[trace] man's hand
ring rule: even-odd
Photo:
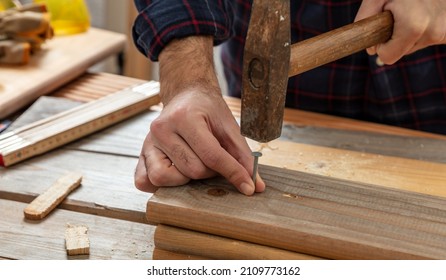
[[[390,10],[394,18],[394,28],[392,38],[386,43],[380,44],[366,50],[371,55],[377,54],[384,64],[392,64],[399,60],[403,56],[432,45],[446,44],[446,0],[363,0],[355,20],[356,21],[372,16],[385,10]]]
[[[266,186],[259,176],[255,188],[251,176],[253,165],[253,158],[249,147],[221,94],[213,64],[213,45],[211,37],[191,37],[171,42],[163,51],[160,56],[160,79],[161,89],[160,94],[164,107],[159,117],[152,122],[149,133],[144,142],[135,174],[135,184],[138,189],[145,191],[154,192],[158,187],[184,185],[191,179],[204,179],[221,174],[241,192],[247,195],[251,195],[255,192],[262,192]]]

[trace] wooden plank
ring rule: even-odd
[[[446,178],[446,164],[430,162],[364,153],[297,143],[287,141],[275,140],[270,143],[269,148],[262,149],[263,155],[259,160],[262,164],[337,178],[356,181],[364,183],[375,184],[393,188],[402,189],[446,197],[446,189],[444,185]],[[142,143],[149,129],[146,124],[153,120],[157,114],[153,112],[149,112],[106,130],[100,134],[96,134],[68,146],[72,149],[96,152],[112,152],[116,154],[138,157]],[[248,141],[253,150],[259,149],[259,144],[253,141]],[[430,187],[425,187],[427,182]],[[141,129],[144,125],[145,129]]]
[[[29,64],[22,66],[2,66],[2,74],[0,77],[0,118],[4,118],[19,109],[29,104],[35,100],[40,96],[44,95],[63,85],[82,74],[91,66],[109,56],[122,50],[126,41],[125,35],[104,30],[90,28],[87,32],[75,35],[58,37],[48,41],[45,45],[44,49],[33,55]]]
[[[141,192],[134,187],[134,169],[137,162],[137,158],[119,156],[108,154],[101,154],[59,149],[45,155],[31,159],[9,168],[0,168],[0,198],[29,203],[38,195],[48,189],[48,184],[55,181],[69,170],[83,173],[82,187],[77,189],[66,199],[61,203],[60,208],[86,213],[138,222],[146,223],[145,213],[146,203],[151,194]]]
[[[240,194],[223,179],[219,178],[193,182],[183,187],[159,189],[149,201],[147,207],[147,216],[149,221],[156,224],[160,223],[245,241],[326,258],[343,259],[446,259],[446,200],[440,198],[365,184],[270,167],[262,166],[260,170],[267,185],[266,192],[249,197]]]
[[[393,188],[402,189],[446,197],[446,189],[444,185],[446,178],[446,164],[394,157],[329,148],[278,140],[273,140],[268,147],[262,150],[263,155],[260,159],[261,164],[273,166],[336,178],[356,181],[364,183],[375,184]],[[147,124],[156,117],[156,113],[149,112],[106,130],[99,134],[95,134],[70,145],[70,149],[102,153],[109,152],[120,155],[138,157],[140,153],[140,148],[149,129]],[[260,149],[259,143],[249,140],[249,144],[254,151]],[[430,187],[425,187],[427,182]]]
[[[446,140],[446,135],[435,134],[421,131],[407,129],[399,127],[380,124],[346,118],[299,110],[285,108],[284,117],[284,124],[288,123],[300,126],[312,126],[330,128],[342,130],[363,131],[377,133],[396,135],[405,136],[422,137],[435,139]],[[236,117],[240,118],[240,99],[236,98],[226,97],[226,100],[231,110]]]
[[[372,153],[391,156],[446,163],[446,140],[416,137],[392,135],[377,133],[353,131],[310,126],[301,126],[290,124],[284,124],[282,131],[281,140],[314,145],[368,153]]]
[[[262,149],[263,155],[260,159],[260,163],[267,165],[337,178],[384,186],[393,188],[402,189],[446,197],[446,189],[444,185],[446,178],[446,164],[430,162],[351,151],[296,143],[288,141],[275,140],[270,143],[269,148]],[[103,153],[107,152],[127,156],[138,157],[140,153],[140,148],[149,129],[148,124],[157,116],[157,112],[148,112],[108,129],[76,142],[69,146],[70,149]],[[248,141],[253,150],[259,149],[259,143],[252,141]],[[425,187],[427,182],[430,187]]]
[[[53,185],[44,192],[35,198],[24,210],[25,218],[33,220],[39,220],[45,217],[55,208],[75,189],[80,186],[82,178],[82,174],[78,173],[71,172],[66,174],[62,177],[58,179]]]
[[[88,255],[90,251],[90,242],[88,236],[88,227],[83,225],[76,226],[68,224],[65,233],[65,242],[67,254],[71,256],[76,255]]]
[[[154,228],[149,225],[90,215],[64,210],[55,211],[50,217],[40,222],[30,222],[23,219],[23,209],[26,205],[22,203],[0,199],[0,211],[2,215],[0,222],[0,256],[5,258],[33,260],[46,259],[52,260],[79,259],[119,259],[123,260],[144,259],[151,259],[153,247],[152,243]],[[67,223],[87,225],[91,247],[89,256],[68,256],[65,247],[65,231]]]
[[[196,256],[184,254],[182,254],[161,249],[155,247],[153,251],[153,260],[206,260],[206,258],[200,256]]]
[[[372,184],[396,189],[405,190],[438,196],[446,197],[446,190],[445,186],[446,178],[446,164],[445,164],[371,154],[315,146],[276,140],[269,143],[268,147],[262,149],[263,156],[258,160],[262,164],[313,174],[322,175],[327,177],[354,181],[360,183]],[[250,144],[254,150],[259,149],[259,145],[251,141]]]
[[[312,260],[321,258],[289,251],[261,245],[208,234],[198,232],[160,224],[156,227],[154,238],[156,248],[171,252],[178,253],[185,255],[201,256],[207,259],[246,260]]]

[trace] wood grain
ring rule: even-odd
[[[154,238],[156,248],[171,252],[179,253],[183,255],[188,255],[201,256],[207,259],[246,260],[301,260],[320,259],[316,257],[280,249],[222,237],[198,232],[160,224],[156,228]]]
[[[88,236],[88,227],[83,225],[72,225],[68,224],[65,233],[65,243],[67,254],[71,256],[76,255],[88,255],[90,251],[90,242]]]
[[[87,72],[78,78],[51,93],[51,96],[68,98],[72,100],[84,102],[92,101],[126,88],[147,82],[147,80],[144,80],[121,76],[108,73],[91,73]]]
[[[108,31],[90,28],[87,32],[70,36],[61,36],[48,41],[45,47],[33,56],[29,64],[22,66],[8,66],[2,67],[2,74],[0,77],[0,118],[4,118],[19,109],[29,104],[40,96],[46,94],[63,85],[82,74],[91,66],[109,56],[122,50],[126,40],[125,35]]]
[[[0,198],[29,203],[37,196],[48,188],[48,184],[55,181],[69,170],[83,173],[82,187],[77,189],[66,199],[61,203],[60,208],[85,213],[126,220],[141,223],[147,223],[145,216],[146,203],[151,194],[141,192],[135,188],[133,176],[137,158],[116,156],[111,154],[101,154],[59,149],[45,155],[23,162],[18,165],[5,169],[0,168]]]
[[[255,150],[262,149],[263,156],[259,159],[259,163],[284,169],[295,170],[311,174],[326,176],[330,178],[348,180],[360,183],[372,184],[395,189],[410,191],[443,197],[446,197],[446,190],[445,186],[446,178],[446,164],[430,162],[371,154],[316,146],[276,140],[269,143],[268,147],[263,148],[257,143],[250,141],[250,146]]]
[[[329,128],[305,126],[305,128],[290,124],[285,124],[282,129],[282,134],[279,140],[313,145],[367,153],[429,161],[442,163],[446,163],[446,141],[444,140],[421,137],[392,135],[376,133],[333,129]]]
[[[308,39],[292,45],[289,72],[289,77],[294,76],[309,70],[358,52],[365,49],[378,44],[383,43],[390,39],[393,31],[393,17],[390,11],[386,11],[370,17]]]
[[[49,219],[38,222],[24,220],[22,210],[26,205],[22,203],[0,199],[0,211],[2,215],[0,222],[0,256],[11,259],[36,260],[95,259],[116,259],[120,260],[151,259],[153,248],[153,227],[149,225],[79,213],[72,211],[62,210],[54,212]],[[68,256],[65,247],[65,231],[67,223],[86,225],[90,228],[88,232],[91,244],[89,256]]]
[[[44,192],[34,199],[24,210],[25,218],[33,220],[39,220],[45,217],[65,199],[73,190],[80,186],[82,178],[82,175],[79,173],[71,172],[66,174],[62,177],[56,180],[54,184]]]
[[[165,250],[154,247],[156,248],[153,251],[153,260],[206,260],[206,258],[200,256],[196,256],[188,254],[183,254],[175,252],[172,252]]]
[[[223,179],[196,181],[183,187],[159,189],[147,204],[147,216],[149,221],[156,224],[160,223],[245,241],[326,258],[341,259],[446,259],[446,200],[435,197],[331,178],[277,168],[262,166],[260,170],[267,185],[266,192],[249,197],[240,194]]]
[[[341,130],[364,131],[383,134],[387,134],[405,136],[423,137],[437,139],[446,140],[446,135],[434,134],[432,133],[392,126],[382,124],[363,121],[317,113],[287,108],[285,108],[284,117],[284,123],[300,126],[310,126],[332,128]],[[233,113],[236,117],[240,118],[240,99],[231,97],[225,97],[226,102]]]

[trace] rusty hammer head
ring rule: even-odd
[[[248,32],[245,45],[243,65],[241,124],[241,133],[245,136],[260,142],[268,142],[279,137],[281,133],[285,103],[285,96],[287,85],[290,60],[290,0],[285,0],[253,1]]]

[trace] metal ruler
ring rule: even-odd
[[[122,90],[99,99],[87,103],[66,111],[30,124],[4,134],[0,135],[0,166],[9,166],[34,156],[39,155],[97,131],[129,118],[152,107],[160,102],[159,94],[159,83],[152,81]]]

